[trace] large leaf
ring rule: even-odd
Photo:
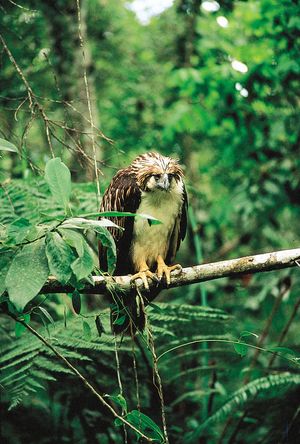
[[[15,305],[18,310],[23,310],[27,303],[31,300],[38,294],[48,277],[49,271],[45,250],[45,239],[39,239],[39,240],[24,246],[20,252],[15,256],[8,271],[5,282],[11,302]]]
[[[9,269],[14,252],[11,250],[9,250],[4,252],[0,252],[0,296],[3,294],[6,289],[5,279]]]
[[[57,232],[49,232],[46,237],[46,253],[48,260],[50,272],[52,274],[57,278],[57,280],[63,284],[66,284],[70,280],[72,273],[71,264],[75,259],[75,255],[70,247],[62,238]]]
[[[75,248],[79,257],[71,264],[71,267],[78,280],[86,278],[92,271],[94,267],[94,263],[93,252],[89,245],[81,234],[73,230],[69,229],[62,229],[58,231],[62,234],[64,239],[71,247]]]
[[[55,158],[48,161],[46,165],[45,172],[45,179],[49,186],[51,192],[56,201],[64,208],[66,213],[67,213],[71,191],[71,175],[69,170],[67,166],[62,162],[60,158]]]
[[[161,430],[153,420],[148,416],[136,410],[132,410],[124,417],[128,422],[134,426],[149,437],[155,442],[164,443],[164,436]],[[119,426],[123,423],[118,419],[115,420],[115,425]]]
[[[25,218],[21,217],[16,219],[7,227],[7,232],[8,242],[11,243],[18,244],[22,242],[29,234],[33,227],[30,222]]]
[[[0,138],[0,150],[2,151],[6,151],[18,153],[18,150],[16,146],[10,142],[7,141],[7,140]]]

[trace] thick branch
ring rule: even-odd
[[[250,256],[229,260],[183,268],[181,272],[172,273],[171,283],[168,288],[177,287],[227,277],[232,277],[243,274],[263,272],[292,267],[297,265],[300,266],[300,248],[285,250]],[[116,292],[129,293],[131,288],[130,276],[117,276],[113,277],[107,276],[93,276],[94,285],[88,284],[81,291],[82,293],[97,294],[106,294],[112,291]],[[41,293],[58,293],[73,292],[72,286],[63,286],[54,278],[50,277],[46,285],[42,288]],[[166,282],[162,281],[159,283],[152,281],[149,284],[150,288],[161,289],[167,288]],[[142,291],[142,283],[138,280],[140,289]]]

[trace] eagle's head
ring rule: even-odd
[[[139,156],[134,160],[131,166],[135,174],[138,185],[143,191],[148,192],[160,191],[165,192],[172,191],[178,184],[182,182],[183,172],[177,160],[172,158],[163,156],[157,153],[151,152],[150,153],[146,153]]]

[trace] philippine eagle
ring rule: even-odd
[[[147,278],[160,280],[164,277],[169,285],[171,271],[177,268],[181,268],[180,265],[172,265],[181,242],[185,238],[187,223],[187,196],[183,179],[183,172],[177,160],[152,152],[140,155],[126,168],[119,170],[104,193],[100,210],[101,212],[114,211],[151,215],[162,223],[157,225],[149,224],[148,219],[133,217],[109,217],[112,221],[124,229],[108,228],[116,243],[117,258],[114,275],[123,275],[132,274],[131,281],[141,278],[145,288],[149,289]],[[127,330],[129,334],[137,329],[142,330],[145,324],[145,317],[143,307],[138,303],[137,292],[133,290],[132,294],[121,300],[116,301],[112,310],[112,329],[116,334]],[[106,249],[100,244],[99,251],[100,268],[107,272]]]

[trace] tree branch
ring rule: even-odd
[[[300,266],[300,248],[295,249],[285,250],[227,260],[184,268],[181,271],[172,273],[171,282],[168,287],[163,279],[161,282],[150,281],[149,285],[150,289],[159,290],[193,284],[226,277],[232,277],[244,274],[252,274],[260,272],[264,272],[296,266]],[[80,293],[97,294],[107,294],[113,292],[127,294],[132,290],[130,276],[93,276],[94,285],[87,283]],[[43,294],[54,293],[65,293],[72,292],[74,288],[69,285],[62,286],[54,277],[50,277],[47,282],[41,290]],[[139,279],[136,284],[143,293],[142,282]]]

